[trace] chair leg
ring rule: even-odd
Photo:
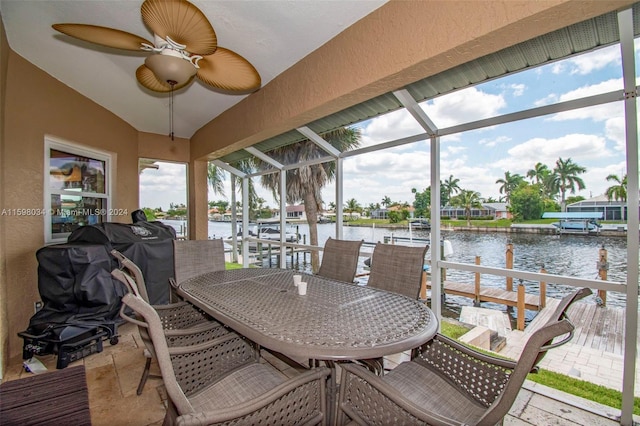
[[[152,358],[148,357],[146,359],[144,371],[143,371],[137,390],[137,395],[141,395],[145,384],[148,378],[150,370]]]

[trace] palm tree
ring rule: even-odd
[[[452,199],[452,203],[456,206],[464,208],[468,228],[471,226],[471,213],[473,208],[481,208],[481,197],[480,193],[475,191],[469,190],[461,190],[459,194]]]
[[[207,167],[207,177],[208,183],[214,194],[216,194],[224,196],[224,187],[223,183],[225,179],[225,171],[217,166],[212,162],[208,162]]]
[[[359,212],[361,211],[361,207],[357,200],[354,198],[347,200],[346,204],[344,207],[344,211],[350,213],[350,217],[353,212]]]
[[[302,201],[305,207],[305,211],[309,227],[309,237],[311,245],[318,245],[318,237],[317,226],[318,212],[322,204],[321,190],[328,182],[332,181],[335,175],[335,161],[318,164],[304,165],[286,172],[286,201],[291,204]],[[264,153],[282,164],[289,165],[325,157],[327,153],[310,140],[305,140],[272,150]],[[360,145],[361,135],[359,128],[342,128],[320,135],[339,151],[345,151],[353,149]],[[279,193],[280,177],[279,172],[261,175],[261,184],[270,189],[275,194]],[[317,272],[319,265],[319,255],[318,251],[311,251],[312,272]],[[255,159],[258,170],[273,170],[271,164]]]
[[[575,193],[576,191],[576,185],[579,191],[585,188],[584,182],[578,175],[586,172],[586,168],[578,165],[569,158],[565,161],[560,157],[557,161],[552,173],[554,185],[559,191],[561,195],[561,209],[564,213],[566,210],[566,192]]]
[[[608,200],[612,199],[621,201],[626,203],[627,197],[627,177],[626,173],[622,179],[616,175],[611,174],[606,177],[606,181],[613,181],[617,183],[617,185],[614,185],[607,188],[605,193]]]
[[[392,202],[389,196],[384,196],[381,202],[382,205],[386,207],[388,207]]]
[[[507,204],[509,204],[511,192],[524,180],[523,176],[516,174],[511,175],[510,171],[506,171],[504,177],[495,181],[496,184],[501,184],[499,191],[501,194],[505,193],[505,200]]]
[[[453,177],[451,174],[450,177],[442,182],[441,185],[447,195],[446,203],[449,204],[452,194],[459,193],[461,189],[458,184],[459,183],[459,179]]]
[[[539,162],[535,164],[534,168],[529,170],[526,175],[527,177],[531,179],[531,182],[539,184],[543,182],[547,176],[551,174],[551,170],[544,164]]]

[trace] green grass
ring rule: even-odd
[[[608,406],[621,409],[622,399],[622,395],[619,391],[589,382],[565,375],[547,370],[541,369],[538,373],[529,374],[527,378],[532,381],[551,388]],[[469,330],[461,325],[446,321],[441,321],[441,333],[453,339],[457,339]],[[640,415],[640,398],[636,397],[634,400],[634,415]]]
[[[236,263],[226,262],[226,267],[225,269],[229,270],[236,269],[240,269],[244,266],[242,264]]]
[[[537,373],[528,375],[528,379],[532,381],[546,386],[552,388],[605,405],[619,409],[621,409],[622,400],[622,396],[621,392],[602,386],[561,374],[542,369]],[[633,413],[640,416],[640,398],[635,397]]]
[[[441,321],[441,334],[454,339],[457,339],[469,331],[468,328],[451,322],[445,321]]]

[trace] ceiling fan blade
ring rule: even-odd
[[[238,93],[250,93],[260,88],[261,84],[261,77],[255,68],[246,59],[234,52],[224,48],[218,47],[215,53],[204,57],[198,64],[200,68],[198,69],[197,76],[203,82],[216,88],[229,92]]]
[[[66,35],[79,39],[104,46],[127,50],[140,51],[143,43],[154,45],[143,38],[133,34],[119,30],[105,27],[91,25],[63,23],[51,25],[54,29]]]
[[[150,90],[157,92],[170,92],[172,89],[169,84],[158,79],[154,73],[147,66],[143,64],[136,71],[136,77],[139,83],[143,86]],[[185,86],[191,82],[194,79],[192,78],[180,85],[175,85],[172,90],[177,90]]]
[[[209,55],[215,52],[217,45],[217,38],[214,30],[207,18],[197,7],[185,0],[146,0],[141,7],[142,19],[152,30],[156,34],[164,39],[168,36],[174,41],[180,44],[186,45],[186,50],[192,54]]]

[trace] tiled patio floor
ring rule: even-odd
[[[86,368],[92,421],[94,426],[130,425],[134,426],[161,425],[164,417],[166,397],[161,379],[150,377],[141,396],[136,396],[136,389],[144,364],[141,341],[136,328],[130,324],[119,326],[120,342],[112,347],[106,341],[103,352],[90,356],[69,365],[84,364]],[[519,394],[518,398],[504,424],[509,425],[578,425],[601,426],[619,424],[615,419],[620,411],[543,387],[528,381]],[[4,380],[12,380],[32,374],[22,370],[22,360],[17,359],[9,366]],[[289,377],[298,373],[295,369],[270,354],[265,352],[262,358],[278,367]],[[53,355],[40,357],[40,360],[51,370],[55,369],[56,360]],[[157,366],[153,365],[152,372],[158,373]]]

